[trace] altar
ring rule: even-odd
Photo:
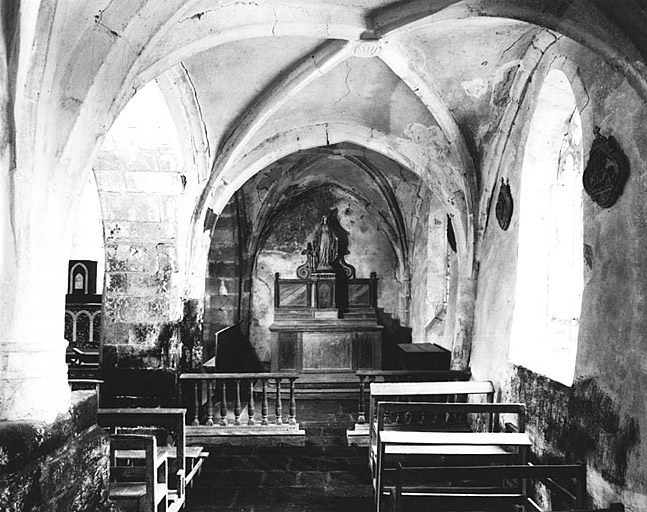
[[[355,269],[343,259],[347,251],[342,250],[340,254],[335,231],[335,218],[324,217],[321,227],[313,243],[308,243],[302,254],[306,255],[306,262],[296,269],[297,279],[284,279],[276,272],[274,284],[274,323],[269,327],[272,334],[272,372],[297,372],[301,373],[300,382],[355,381],[355,371],[359,369],[380,369],[382,361],[382,327],[378,325],[376,312],[378,277],[372,272],[369,278],[355,278]]]

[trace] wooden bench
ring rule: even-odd
[[[369,465],[375,483],[376,477],[377,456],[379,452],[377,433],[385,430],[416,431],[438,431],[471,432],[466,415],[477,415],[480,419],[485,431],[492,431],[495,416],[505,414],[516,416],[514,423],[515,432],[525,432],[525,404],[458,403],[402,402],[378,402],[376,418],[373,435],[376,441],[369,447]],[[403,416],[408,417],[409,421],[402,422],[397,420]],[[420,415],[419,421],[414,423],[409,420],[416,419],[415,414]],[[386,424],[387,418],[395,420]]]
[[[357,420],[353,428],[347,430],[347,442],[349,446],[368,446],[369,442],[369,432],[368,425],[366,421],[366,383],[370,384],[374,382],[378,383],[391,382],[419,382],[468,381],[472,375],[469,371],[457,370],[381,370],[361,369],[356,371],[356,375],[359,380],[359,389],[358,412]]]
[[[134,509],[140,512],[154,512],[169,511],[168,489],[167,485],[168,465],[167,455],[164,451],[158,449],[155,437],[151,436],[127,435],[115,435],[110,438],[110,462],[111,460],[109,498],[126,509]],[[117,464],[117,453],[121,450],[136,450],[144,452],[144,466],[121,466]]]
[[[186,409],[180,408],[118,408],[114,409],[99,409],[97,423],[104,428],[115,429],[121,427],[155,427],[167,429],[175,433],[175,446],[161,447],[169,459],[176,461],[177,468],[176,477],[170,479],[172,490],[169,494],[174,502],[184,503],[184,491],[186,487],[191,487],[194,479],[200,472],[204,461],[208,455],[200,446],[186,447],[185,421]],[[130,459],[141,458],[143,454],[124,451],[119,456],[124,459]]]
[[[385,467],[394,467],[399,463],[406,465],[434,463],[447,463],[452,457],[458,457],[462,462],[467,457],[480,460],[485,459],[490,463],[526,464],[527,450],[532,444],[526,433],[482,432],[441,432],[386,430],[378,432],[378,449],[375,485],[375,500],[376,512],[380,511],[384,490]]]
[[[586,503],[586,465],[531,465],[446,467],[403,467],[400,463],[397,468],[395,487],[390,490],[392,512],[436,508],[440,510],[492,510],[497,511],[526,509],[524,510],[543,511],[528,495],[526,488],[529,480],[542,482],[553,493],[560,496],[573,509],[584,510]],[[624,507],[620,504],[613,504],[607,511],[623,511]],[[571,480],[573,492],[563,485],[564,480]]]
[[[430,399],[436,402],[455,400],[455,395],[474,396],[484,395],[487,403],[493,402],[494,392],[494,385],[489,381],[443,381],[439,382],[371,383],[370,388],[368,438],[369,436],[369,464],[373,472],[377,454],[377,441],[378,425],[377,406],[378,402],[392,402],[400,400],[419,401]]]

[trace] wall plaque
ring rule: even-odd
[[[595,137],[589,155],[589,160],[583,175],[583,185],[584,189],[594,202],[603,208],[609,208],[614,204],[622,193],[629,174],[629,162],[613,136],[605,137],[600,133],[600,129],[597,125],[594,129]]]
[[[496,217],[500,226],[504,231],[508,229],[513,213],[513,200],[509,184],[509,179],[506,183],[502,177],[497,203],[495,209]]]

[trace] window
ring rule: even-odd
[[[509,357],[510,361],[567,385],[573,383],[583,284],[582,187],[583,154],[581,122],[574,95],[567,78],[561,71],[552,70],[547,76],[539,95],[535,112],[532,118],[525,151],[522,171],[519,207],[519,235],[516,289]]]

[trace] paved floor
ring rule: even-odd
[[[243,512],[362,512],[372,510],[372,490],[368,468],[368,456],[366,448],[346,447],[345,429],[352,428],[357,410],[357,401],[352,399],[300,399],[297,403],[297,419],[306,433],[306,446],[301,448],[293,447],[271,448],[209,447],[210,455],[199,478],[187,493],[187,512],[238,511]]]

